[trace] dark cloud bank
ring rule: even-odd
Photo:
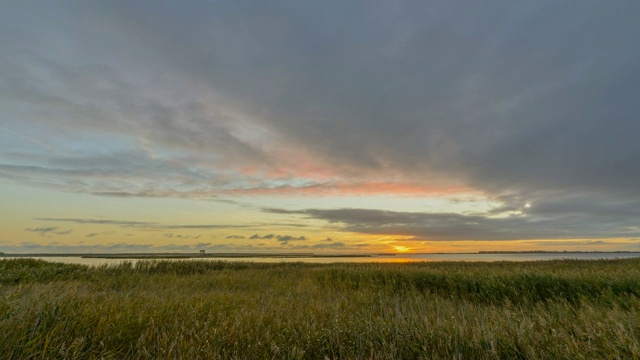
[[[263,210],[271,213],[301,215],[308,218],[324,220],[334,224],[341,230],[362,233],[412,236],[416,240],[514,240],[537,239],[566,239],[585,238],[640,237],[640,229],[638,217],[621,216],[611,213],[604,215],[585,207],[574,211],[545,211],[530,205],[517,215],[510,215],[503,217],[490,217],[486,215],[468,215],[445,213],[419,213],[364,209],[343,209],[327,210],[317,209],[295,210],[269,209]]]

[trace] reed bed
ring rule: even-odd
[[[59,264],[30,259],[13,259],[0,262],[0,359],[15,359],[317,359],[636,359],[640,357],[640,259],[573,261],[470,263],[345,264],[263,263],[212,261],[145,261],[98,267]]]

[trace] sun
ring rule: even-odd
[[[412,249],[409,248],[404,246],[394,245],[393,248],[395,251],[400,252],[406,252]]]

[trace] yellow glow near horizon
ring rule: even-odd
[[[393,248],[396,252],[401,252],[399,253],[407,252],[411,250],[412,249],[404,246],[396,245],[394,245]]]
[[[640,238],[567,239],[487,240],[421,240],[406,234],[375,234],[343,231],[339,226],[327,225],[324,221],[292,215],[283,221],[282,215],[262,212],[267,203],[249,206],[244,203],[206,202],[190,199],[128,198],[100,198],[85,194],[72,194],[18,184],[0,179],[0,197],[4,200],[0,209],[0,251],[10,252],[107,251],[115,246],[119,249],[133,248],[152,251],[185,251],[185,247],[203,248],[209,251],[249,252],[290,251],[326,253],[396,253],[400,254],[445,252],[456,253],[490,251],[638,251]],[[277,239],[277,235],[294,237],[301,241],[286,243]],[[288,199],[278,206],[293,207]],[[127,222],[139,223],[130,226]],[[259,235],[259,239],[251,237]]]

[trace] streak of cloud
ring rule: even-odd
[[[112,225],[116,225],[126,227],[144,226],[153,225],[157,224],[152,222],[128,221],[105,219],[77,218],[35,218],[34,220],[42,221],[61,222],[70,222],[78,224],[89,224]]]
[[[38,233],[42,235],[46,235],[55,232],[58,228],[56,227],[39,227],[35,228],[27,228],[23,230],[30,232]]]
[[[58,227],[37,227],[35,228],[25,228],[24,231],[30,232],[37,233],[43,236],[54,235],[67,235],[73,232],[73,229],[63,230],[59,230]]]
[[[238,228],[251,228],[264,225],[249,224],[245,225],[225,224],[183,224],[179,225],[173,224],[169,224],[165,225],[154,222],[130,221],[123,220],[103,219],[81,218],[35,218],[33,220],[55,222],[68,222],[80,224],[112,225],[127,228],[145,228],[168,229],[172,229],[176,230],[183,229],[215,229]]]

